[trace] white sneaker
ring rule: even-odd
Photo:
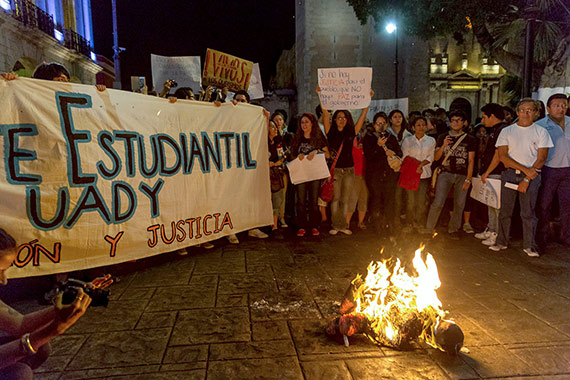
[[[248,236],[262,239],[264,238],[268,238],[269,235],[256,228],[248,231]]]
[[[474,235],[475,238],[483,240],[487,239],[490,237],[491,231],[488,231],[487,227],[483,232],[478,233]]]
[[[350,229],[346,228],[342,229],[339,231],[347,235],[352,235],[352,231]]]
[[[487,246],[491,246],[495,245],[498,234],[494,232],[489,232],[489,237],[481,242],[485,245]]]
[[[497,244],[490,246],[489,249],[494,251],[498,251],[507,249],[507,246],[499,244]]]
[[[470,223],[464,223],[463,227],[463,231],[466,233],[471,234],[475,232]]]
[[[236,235],[234,234],[227,236],[227,238],[230,244],[239,244],[239,241]]]
[[[182,256],[188,255],[188,253],[186,249],[185,248],[181,248],[183,249],[180,249],[176,251],[177,255]]]
[[[538,257],[541,255],[533,248],[526,248],[522,250],[530,257]]]
[[[285,228],[289,227],[288,226],[284,218],[285,217],[281,217],[280,219],[279,217],[279,222],[281,226],[281,227]]]
[[[335,236],[333,235],[337,235],[339,231],[335,229],[331,229],[329,232],[329,234]]]

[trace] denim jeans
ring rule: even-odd
[[[418,190],[414,191],[410,190],[406,190],[407,200],[407,220],[409,224],[424,226],[425,221],[426,201],[426,197],[429,179],[425,179],[421,179]]]
[[[338,230],[346,228],[346,216],[347,214],[349,201],[352,193],[354,177],[354,168],[334,168],[334,190],[333,199],[331,203],[331,208],[332,228]]]
[[[542,187],[540,191],[538,215],[539,217],[539,225],[538,229],[539,237],[544,244],[550,228],[551,211],[552,203],[556,194],[558,195],[561,226],[561,240],[567,244],[570,244],[570,168],[552,168],[544,166],[542,170]]]
[[[500,209],[489,206],[488,207],[488,220],[487,229],[489,232],[493,232],[498,233],[499,223],[499,215]],[[494,174],[496,175],[489,175],[488,178],[495,179],[499,179],[502,177],[499,175]]]
[[[462,215],[468,191],[461,189],[467,176],[460,174],[454,174],[446,172],[442,172],[437,179],[435,197],[429,211],[426,224],[426,229],[430,231],[434,230],[450,190],[453,186],[454,192],[454,197],[453,195],[454,205],[452,215],[448,227],[448,232],[453,233],[458,231],[461,225]]]
[[[296,186],[297,194],[297,222],[298,228],[318,228],[320,219],[317,203],[320,187],[320,181],[318,180],[297,184]],[[309,220],[307,220],[307,213],[309,216]]]
[[[521,193],[515,190],[504,187],[506,182],[517,184],[521,182],[526,175],[523,173],[517,174],[514,169],[508,168],[501,173],[501,206],[499,218],[499,229],[496,244],[508,246],[512,216],[517,196],[519,197],[520,211],[520,215],[522,220],[523,236],[523,248],[530,248],[537,249],[536,245],[535,236],[538,219],[535,214],[535,210],[538,193],[541,183],[541,175],[539,174],[534,180],[530,181],[529,186],[526,193]]]

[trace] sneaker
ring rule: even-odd
[[[358,224],[358,228],[362,230],[366,230],[367,227],[363,222]]]
[[[339,231],[335,229],[331,229],[329,232],[329,234],[335,236],[333,235],[337,235]]]
[[[260,230],[256,228],[248,231],[248,236],[262,239],[268,237],[268,235]]]
[[[489,249],[494,251],[498,251],[507,249],[507,246],[500,244],[497,244],[490,246]]]
[[[352,235],[352,231],[350,229],[346,228],[342,229],[339,231],[346,235]]]
[[[188,254],[187,250],[184,248],[185,249],[180,249],[176,251],[176,254],[180,256],[184,256]]]
[[[526,248],[522,250],[530,257],[538,257],[541,255],[533,248]]]
[[[212,243],[208,242],[204,243],[202,243],[201,246],[205,249],[210,249],[214,248],[214,245]]]
[[[454,240],[460,240],[460,235],[458,231],[454,231],[456,232],[452,232],[448,233],[448,235],[449,239]]]
[[[463,231],[466,233],[471,234],[475,232],[470,223],[465,223],[463,226]]]
[[[227,238],[230,244],[239,244],[239,241],[236,235],[234,234],[230,235]]]
[[[486,228],[483,232],[477,233],[474,236],[475,238],[483,240],[488,239],[492,233],[492,232],[487,229]]]
[[[487,246],[491,246],[495,245],[498,234],[494,232],[490,232],[488,238],[482,241],[482,245],[483,244]]]
[[[320,235],[320,231],[316,228],[312,228],[312,235],[314,236],[318,236]]]
[[[280,217],[282,218],[279,218],[279,222],[281,226],[281,227],[286,228],[288,227],[288,225],[285,220],[284,217]]]
[[[297,231],[297,236],[300,237],[304,237],[306,233],[306,230],[302,228]]]

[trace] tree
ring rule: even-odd
[[[533,84],[537,86],[548,60],[558,50],[566,48],[570,49],[570,8],[564,3],[568,0],[382,0],[347,0],[354,10],[358,19],[364,25],[371,16],[376,22],[385,22],[389,19],[396,18],[399,24],[407,33],[428,39],[439,36],[453,36],[458,42],[462,42],[465,35],[471,30],[484,50],[511,74],[522,76],[524,51],[521,42],[524,38],[525,30],[529,21],[534,20],[535,30]]]

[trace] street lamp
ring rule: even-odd
[[[395,55],[394,62],[395,82],[395,89],[394,87],[395,98],[398,98],[398,38],[397,27],[395,23],[390,22],[386,26],[386,31],[390,34],[394,33],[395,35]]]

